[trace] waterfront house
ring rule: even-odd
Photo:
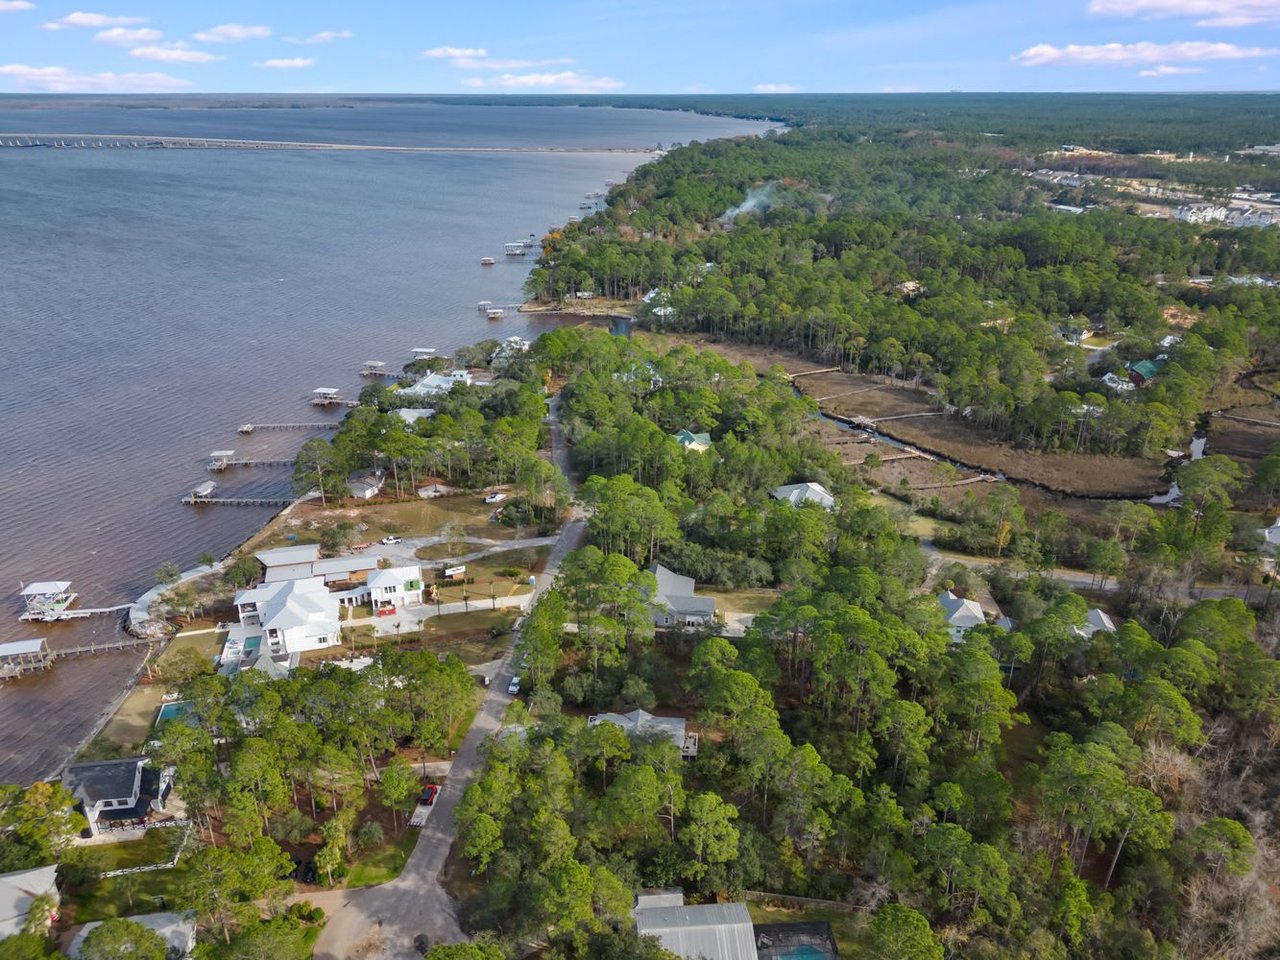
[[[180,960],[191,956],[196,940],[196,927],[194,913],[163,912],[158,913],[130,915],[127,919],[155,932],[166,942],[166,960]],[[84,940],[91,931],[100,925],[102,921],[91,921],[80,928],[70,944],[69,955],[74,960],[81,959]]]
[[[835,498],[820,484],[812,482],[806,482],[781,486],[773,490],[771,495],[777,500],[790,502],[794,506],[799,507],[807,503],[815,503],[824,509],[830,510],[835,506]]]
[[[968,631],[974,627],[984,625],[986,621],[982,608],[977,602],[957,595],[950,590],[945,590],[937,596],[942,607],[950,636],[953,643],[961,642]]]
[[[327,583],[345,581],[377,569],[378,557],[373,555],[361,556],[354,555],[325,559],[319,558],[319,546],[315,544],[300,544],[291,546],[259,551],[254,555],[264,566],[263,584],[320,577]]]
[[[148,757],[132,757],[124,759],[74,764],[67,767],[62,776],[62,783],[77,800],[87,821],[90,834],[96,837],[102,828],[118,823],[145,820],[151,810],[162,811],[172,786],[173,767],[158,770],[147,767]]]
[[[22,933],[27,924],[29,914],[36,897],[52,894],[56,905],[58,893],[55,883],[57,864],[12,872],[0,875],[0,940]],[[58,918],[54,910],[43,920],[46,927]]]
[[[698,751],[699,735],[686,730],[686,719],[679,717],[661,717],[653,715],[641,709],[636,709],[626,714],[608,713],[588,716],[588,725],[593,726],[607,722],[619,727],[630,737],[655,735],[668,738],[680,749],[682,757],[689,759],[696,758]]]
[[[511,336],[500,341],[490,358],[491,365],[495,367],[504,367],[530,350],[531,345],[530,341],[518,336]]]
[[[649,599],[649,604],[655,625],[660,627],[679,626],[702,626],[714,621],[716,609],[715,598],[695,595],[695,582],[692,578],[677,574],[659,563],[649,568],[657,580],[657,589]]]
[[[405,396],[416,397],[433,397],[446,394],[458,384],[469,386],[473,383],[473,379],[468,371],[464,369],[455,369],[447,373],[429,373],[412,385],[401,389],[400,393]]]
[[[639,895],[632,913],[639,935],[656,937],[666,950],[686,960],[758,960],[753,923],[744,903],[715,903],[685,906],[682,892],[677,889]]]
[[[697,453],[703,453],[711,448],[711,438],[709,433],[694,433],[686,429],[681,429],[671,436],[684,450]]]
[[[420,566],[404,566],[377,570],[369,575],[367,585],[369,601],[376,616],[397,612],[408,604],[421,604],[423,584]]]
[[[266,583],[256,588],[237,593],[235,602],[240,622],[229,631],[228,643],[240,639],[242,654],[255,651],[274,657],[291,655],[335,645],[340,643],[339,600],[327,587],[323,578],[317,577]],[[249,642],[258,640],[256,647]]]

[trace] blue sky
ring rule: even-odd
[[[0,92],[147,92],[660,93],[1125,90],[1271,90],[1280,74],[1280,0],[984,0],[980,2],[820,0],[488,0],[470,3],[310,0],[226,0],[216,3],[121,0],[75,7],[51,0],[0,0]]]

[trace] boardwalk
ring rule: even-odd
[[[267,497],[219,497],[186,495],[180,499],[183,504],[198,506],[214,505],[219,506],[249,506],[254,507],[277,506],[288,506],[295,502],[295,498]]]
[[[120,613],[128,609],[131,604],[125,604],[110,607],[92,608],[73,608],[36,610],[30,609],[19,616],[21,621],[48,622],[54,622]]]
[[[274,423],[245,423],[238,428],[239,433],[247,435],[261,430],[325,431],[337,430],[342,426],[339,422],[332,421],[328,422],[296,422]]]

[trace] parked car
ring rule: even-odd
[[[517,675],[512,678],[508,687],[508,693],[513,696],[518,695],[520,691],[521,677]]]
[[[506,500],[509,496],[505,493],[499,492],[493,492],[484,497],[484,503],[489,504],[493,504],[500,503]]]
[[[433,805],[439,792],[440,788],[437,784],[426,784],[422,791],[419,802],[424,805],[429,806]]]
[[[381,539],[380,543],[383,545],[396,545],[402,543],[402,538],[397,536],[390,535]]]
[[[303,865],[303,873],[302,880],[304,884],[311,885],[315,885],[318,881],[318,870],[313,860],[308,860]]]

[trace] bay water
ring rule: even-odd
[[[392,102],[365,109],[138,109],[61,97],[48,109],[14,109],[0,96],[0,134],[54,132],[188,136],[410,146],[557,148],[594,152],[449,153],[33,148],[0,151],[0,641],[45,636],[53,648],[112,638],[119,630],[113,617],[55,625],[18,623],[20,584],[45,579],[69,579],[85,607],[128,603],[152,584],[157,567],[168,560],[189,568],[205,550],[221,557],[270,517],[272,508],[191,508],[178,499],[209,475],[202,464],[211,449],[233,448],[245,456],[291,456],[307,433],[235,434],[239,423],[316,420],[307,395],[322,385],[356,396],[362,362],[379,359],[398,369],[418,346],[444,353],[486,337],[537,336],[556,321],[515,312],[530,261],[503,257],[502,243],[537,235],[579,213],[585,195],[625,178],[645,156],[656,145],[762,132],[765,124],[684,113],[592,108],[460,106]],[[54,774],[135,675],[142,655],[121,653],[62,661],[45,674],[0,684],[0,784]],[[289,496],[290,472],[283,468],[233,471],[218,481],[225,495]],[[509,306],[502,322],[489,322],[475,307],[482,299]]]

